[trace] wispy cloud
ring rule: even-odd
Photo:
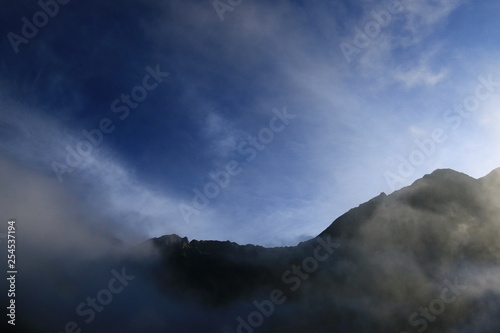
[[[464,94],[493,58],[470,53],[466,45],[453,44],[446,32],[450,23],[460,21],[463,1],[402,1],[403,11],[391,16],[391,20],[352,63],[347,63],[339,47],[341,40],[350,40],[374,18],[372,11],[387,10],[388,3],[376,1],[321,3],[308,3],[299,8],[293,2],[262,3],[244,2],[221,22],[211,4],[171,1],[167,3],[144,2],[147,13],[131,21],[127,12],[119,17],[137,29],[134,51],[115,35],[121,30],[114,26],[94,45],[90,37],[96,28],[89,28],[84,39],[70,46],[79,56],[69,57],[61,69],[54,66],[66,58],[51,40],[65,40],[65,32],[49,27],[43,32],[52,38],[38,38],[30,44],[41,58],[47,58],[45,66],[33,68],[34,80],[27,73],[2,82],[7,92],[2,100],[2,148],[11,156],[42,173],[53,175],[50,164],[66,159],[66,146],[75,146],[81,138],[81,129],[96,127],[96,120],[108,115],[110,102],[138,83],[151,59],[170,72],[169,80],[77,168],[70,174],[66,172],[64,185],[79,194],[87,205],[110,219],[110,229],[122,224],[142,237],[176,232],[190,237],[260,241],[261,230],[275,230],[290,238],[319,231],[343,212],[387,189],[383,175],[398,159],[414,149],[416,133],[410,133],[411,127],[428,134],[447,109]],[[191,202],[193,189],[209,181],[209,172],[224,165],[237,154],[237,145],[251,135],[255,135],[269,120],[271,109],[285,105],[299,118],[241,173],[190,225],[183,223],[177,208],[179,204]],[[467,145],[451,146],[458,141],[450,140],[414,177],[419,177],[437,166],[473,167],[458,157],[471,153]],[[127,56],[90,57],[113,47],[128,51]],[[65,14],[57,17],[64,22],[78,15],[68,6]],[[87,56],[95,62],[86,64],[82,55],[88,45],[94,46]],[[470,127],[464,127],[463,141],[477,121],[471,118]],[[492,121],[484,119],[480,126],[491,125]],[[486,171],[475,166],[476,176]],[[249,233],[239,233],[242,224]]]

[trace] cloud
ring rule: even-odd
[[[446,51],[442,45],[446,40],[437,40],[433,37],[439,34],[439,27],[443,27],[451,14],[460,6],[461,1],[450,0],[437,2],[433,1],[402,1],[400,12],[392,14],[386,24],[382,26],[379,33],[374,37],[369,39],[369,44],[361,49],[354,57],[356,61],[351,65],[351,69],[355,71],[355,75],[360,75],[368,79],[375,79],[379,88],[399,81],[410,87],[417,85],[423,85],[432,86],[446,78],[448,72],[447,68],[434,69],[429,66],[429,62],[438,55]],[[368,2],[362,8],[365,15],[350,29],[351,35],[344,41],[353,41],[360,31],[366,31],[369,22],[376,22],[373,12],[387,11],[388,5],[384,5],[380,2]]]
[[[438,71],[440,72],[434,72],[425,64],[422,61],[417,67],[413,67],[407,71],[402,69],[398,68],[394,74],[394,78],[399,81],[403,82],[407,87],[412,87],[418,85],[434,86],[438,83],[442,81],[447,78],[448,70],[443,68]]]
[[[413,44],[422,42],[424,38],[435,32],[436,29],[440,26],[442,27],[447,21],[449,16],[465,1],[461,0],[455,0],[433,1],[432,0],[415,2],[416,1],[407,0],[402,2],[406,13],[406,23],[404,26],[407,30],[411,32],[411,38],[403,44]]]
[[[210,142],[206,153],[227,162],[236,151],[236,147],[243,137],[243,133],[234,127],[234,125],[227,119],[214,110],[210,110],[203,115],[204,119],[200,125],[201,133],[206,141]]]
[[[171,194],[164,188],[160,190],[147,185],[138,180],[135,171],[119,160],[117,156],[111,152],[105,142],[109,137],[104,137],[102,146],[93,146],[90,154],[82,158],[81,163],[70,172],[63,172],[61,176],[62,183],[57,186],[77,195],[80,206],[94,213],[86,215],[94,226],[100,224],[99,229],[115,234],[115,236],[128,241],[136,241],[159,234],[178,233],[185,233],[189,231],[183,223],[178,222],[182,219],[177,209],[182,199]],[[67,167],[68,147],[78,151],[78,145],[86,139],[79,131],[66,128],[56,120],[25,109],[22,105],[14,103],[5,108],[1,118],[2,126],[6,129],[2,147],[15,160],[31,169],[33,174],[45,175],[47,183],[59,183],[52,163],[57,162]],[[23,177],[13,177],[13,179],[23,179]]]
[[[138,83],[146,65],[157,63],[170,72],[169,81],[136,112],[134,121],[124,122],[74,173],[65,175],[65,185],[81,197],[84,205],[109,221],[104,223],[126,238],[138,238],[175,232],[193,238],[236,239],[242,242],[259,242],[261,232],[286,234],[290,242],[300,235],[319,231],[341,213],[388,188],[383,173],[416,147],[406,129],[413,127],[429,133],[436,120],[467,85],[469,78],[456,68],[469,68],[473,61],[462,56],[465,50],[458,45],[449,49],[445,30],[462,3],[453,1],[403,2],[404,11],[397,15],[352,65],[346,62],[339,48],[340,40],[352,40],[356,26],[362,28],[372,18],[371,11],[385,9],[388,3],[365,1],[352,5],[345,2],[296,4],[285,1],[274,3],[242,3],[221,22],[211,4],[176,1],[161,4],[151,1],[142,3],[135,16],[120,10],[117,18],[102,18],[104,38],[92,45],[92,40],[101,27],[93,27],[90,13],[79,13],[67,6],[67,20],[78,16],[86,31],[83,42],[77,39],[65,50],[77,53],[60,69],[53,67],[64,55],[52,40],[63,41],[66,33],[46,29],[50,37],[30,44],[47,62],[46,68],[34,70],[37,86],[25,76],[2,82],[11,91],[25,81],[24,91],[41,99],[43,103],[17,98],[3,114],[2,133],[10,133],[2,145],[10,155],[43,173],[52,175],[51,162],[65,160],[66,145],[73,146],[81,140],[80,129],[95,127],[97,121],[109,112],[109,102]],[[179,203],[191,204],[194,189],[210,182],[209,171],[222,167],[234,156],[238,143],[264,126],[269,119],[271,110],[284,106],[298,115],[297,120],[264,151],[189,225],[185,224],[178,210]],[[459,149],[450,145],[442,148],[414,175],[415,179],[437,166],[473,166],[448,154]],[[118,37],[123,25],[137,32],[129,43]],[[470,71],[476,77],[485,62],[481,57]],[[90,57],[102,50],[115,50],[112,56]],[[240,234],[240,222],[249,233]],[[94,44],[89,53],[84,50]],[[272,235],[266,243],[273,243]]]
[[[0,175],[3,188],[9,190],[4,190],[4,199],[1,204],[1,218],[4,222],[12,218],[16,219],[19,227],[18,236],[29,246],[54,254],[71,248],[78,255],[92,258],[106,252],[108,248],[112,248],[113,238],[108,234],[102,234],[100,230],[91,225],[88,220],[89,216],[85,216],[78,205],[78,201],[61,186],[57,184],[50,179],[28,169],[17,163],[2,157]]]

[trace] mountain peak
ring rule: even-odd
[[[448,168],[445,168],[441,169],[437,169],[435,170],[430,174],[425,175],[423,178],[439,178],[443,179],[443,178],[447,179],[451,179],[464,178],[462,177],[469,178],[473,178],[468,175],[464,173]]]
[[[170,234],[168,235],[164,235],[160,237],[154,238],[151,240],[156,244],[154,245],[165,246],[171,246],[184,243],[189,243],[188,238],[186,237],[182,237],[182,239],[179,235],[175,234]]]

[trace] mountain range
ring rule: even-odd
[[[440,169],[418,180],[410,186],[388,195],[384,193],[342,215],[316,237],[293,247],[266,248],[252,245],[240,245],[230,242],[189,240],[173,234],[149,240],[148,244],[157,250],[160,258],[154,270],[154,281],[170,296],[192,299],[209,308],[225,310],[234,306],[239,309],[238,314],[206,328],[204,332],[488,332],[497,332],[500,327],[499,315],[500,199],[500,168],[482,178],[476,179],[450,169]]]

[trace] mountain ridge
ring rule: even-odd
[[[423,182],[432,181],[439,181],[445,183],[451,182],[490,181],[497,177],[500,183],[500,166],[481,178],[474,178],[464,173],[448,168],[443,168],[437,169],[430,173],[425,175],[421,178],[415,180],[412,184],[397,190],[387,195],[385,192],[381,192],[380,194],[357,206],[350,209],[338,217],[328,226],[316,236],[308,240],[300,242],[296,245],[267,247],[249,243],[245,244],[241,244],[227,240],[202,240],[192,239],[191,241],[186,237],[182,237],[176,234],[168,234],[151,238],[157,242],[166,242],[167,245],[170,242],[176,243],[177,242],[186,241],[189,243],[193,241],[200,242],[219,242],[224,243],[228,242],[240,246],[246,246],[250,245],[265,248],[282,248],[298,246],[302,243],[307,243],[322,235],[328,234],[328,230],[331,230],[334,224],[338,221],[344,222],[351,214],[356,213],[358,209],[362,209],[366,214],[370,210],[374,209],[374,205],[381,203],[385,198],[397,195],[404,194],[407,190],[419,185]]]
[[[273,307],[274,315],[266,317],[261,332],[379,332],[398,331],[455,332],[460,333],[474,331],[493,332],[486,327],[500,327],[492,302],[500,307],[500,286],[486,284],[485,276],[494,281],[500,280],[500,224],[498,220],[500,213],[500,169],[496,169],[484,177],[477,179],[451,169],[440,169],[389,195],[382,193],[339,216],[317,236],[295,246],[270,248],[251,244],[242,245],[228,241],[200,241],[174,235],[167,235],[149,240],[159,258],[148,277],[161,287],[167,296],[182,300],[188,299],[207,308],[221,310],[236,307],[246,321],[245,313],[254,313],[256,303],[274,290],[280,290],[287,301],[285,305]],[[431,320],[418,312],[423,306],[430,303],[449,282],[470,287],[473,293],[463,292],[461,300],[446,306],[446,313],[439,312],[439,320]],[[233,314],[209,332],[257,332],[258,325],[245,329]],[[323,252],[321,244],[339,244],[332,253]],[[455,330],[458,318],[462,326],[473,328],[465,331]],[[479,312],[482,320],[475,320]],[[488,301],[484,300],[482,295],[488,295]]]

